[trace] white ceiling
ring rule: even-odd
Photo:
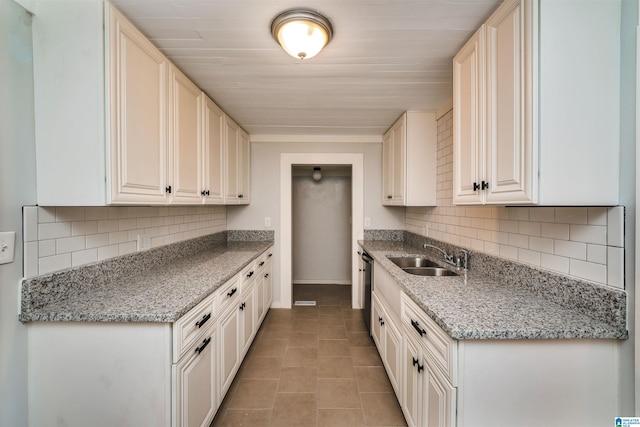
[[[304,0],[112,0],[113,4],[123,13],[224,110],[252,135],[381,135],[405,110],[433,110],[452,97],[452,57],[502,0]],[[331,20],[335,30],[333,40],[319,55],[307,61],[300,61],[288,56],[271,37],[270,28],[271,20],[282,11],[295,6],[317,9]]]

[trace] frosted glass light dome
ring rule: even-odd
[[[331,40],[333,33],[333,29],[331,24],[328,19],[314,11],[302,9],[294,9],[283,12],[272,21],[272,35],[288,54],[295,58],[303,60],[311,58],[319,53]]]

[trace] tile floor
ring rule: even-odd
[[[295,285],[294,300],[316,300],[316,307],[295,307],[291,309],[270,309],[248,353],[213,422],[210,427],[233,426],[334,426],[406,426],[405,420],[374,344],[365,328],[361,310],[351,310],[351,287],[334,285]]]

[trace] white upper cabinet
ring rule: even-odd
[[[506,0],[454,58],[454,204],[617,205],[619,189],[620,1],[597,2],[534,0]]]
[[[37,204],[44,206],[95,206],[117,204],[133,205],[222,203],[225,199],[223,194],[226,170],[240,171],[231,184],[242,194],[243,203],[249,203],[249,136],[239,128],[240,139],[235,152],[242,158],[233,157],[234,164],[226,169],[224,114],[202,91],[172,64],[154,45],[108,2],[98,1],[56,2],[36,0],[37,19],[33,23],[34,45],[34,74],[37,192]]]
[[[226,160],[225,162],[227,167],[225,177],[226,181],[225,185],[224,200],[225,204],[249,204],[250,200],[250,142],[249,135],[242,129],[229,117],[225,115],[225,132]]]
[[[171,170],[171,194],[173,202],[185,204],[200,204],[202,200],[202,134],[200,130],[202,118],[202,91],[176,68],[171,66],[170,75],[171,91],[170,114],[171,119],[170,124]]]
[[[209,204],[222,204],[224,200],[223,197],[223,188],[225,169],[224,146],[224,134],[225,128],[223,111],[210,99],[205,95],[203,98],[203,121],[202,126],[203,140],[204,180],[202,194],[204,203]]]
[[[167,76],[169,64],[166,58],[132,25],[113,8],[108,8],[107,12],[108,18],[108,97],[110,164],[110,191],[106,197],[113,203],[143,202],[150,203],[168,203],[166,188],[168,184],[167,167]],[[51,201],[57,204],[66,204],[63,196],[51,190],[45,197],[56,195]],[[88,184],[81,181],[68,186],[74,188]],[[52,143],[56,144],[60,135],[51,134]],[[53,162],[68,162],[57,156]],[[87,148],[92,145],[90,141],[84,141]],[[42,190],[39,178],[38,189]],[[105,199],[94,201],[99,204]],[[39,193],[38,202],[42,203]],[[77,163],[83,159],[75,159]],[[97,187],[92,190],[97,193]]]
[[[413,206],[435,206],[436,202],[437,133],[435,112],[410,111],[403,114],[383,136],[382,157],[382,205]]]

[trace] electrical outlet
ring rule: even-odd
[[[264,222],[264,226],[267,227],[271,227],[271,218],[269,217],[265,217]]]
[[[148,234],[139,234],[137,238],[137,250],[139,251],[149,249],[151,248],[151,236]]]
[[[364,226],[366,227],[370,227],[371,225],[371,218],[369,217],[365,217],[364,220]]]
[[[14,261],[15,243],[15,232],[2,232],[0,235],[0,264],[10,263]]]

